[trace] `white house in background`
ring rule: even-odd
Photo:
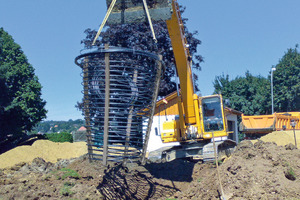
[[[170,121],[175,119],[175,117],[177,118],[179,114],[177,102],[177,92],[175,91],[161,100],[157,101],[151,130],[148,145],[147,151],[150,152],[158,149],[162,147],[172,146],[179,145],[179,142],[166,143],[162,143],[161,138],[160,136],[163,129],[162,126],[165,121]],[[227,120],[228,131],[234,132],[229,134],[228,139],[232,139],[238,143],[238,124],[237,117],[241,115],[242,113],[233,109],[226,107],[225,112]]]

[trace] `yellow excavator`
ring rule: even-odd
[[[180,81],[180,95],[178,92],[178,99],[179,119],[168,121],[164,123],[161,138],[164,143],[173,142],[180,142],[180,146],[176,146],[166,150],[162,154],[162,158],[170,161],[179,158],[194,158],[201,159],[205,161],[212,160],[215,158],[214,154],[216,149],[220,157],[231,153],[237,144],[233,141],[228,139],[215,141],[215,138],[226,138],[229,133],[227,127],[227,121],[224,113],[222,95],[213,95],[204,97],[200,97],[194,93],[191,64],[191,58],[185,36],[183,23],[181,17],[179,6],[176,0],[107,0],[108,11],[106,17],[108,24],[133,23],[138,23],[148,20],[155,41],[155,34],[152,27],[152,21],[161,20],[166,21],[167,26],[172,45],[176,66],[177,73]]]

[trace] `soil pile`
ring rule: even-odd
[[[252,199],[300,199],[300,149],[295,149],[294,145],[278,146],[274,143],[267,143],[260,141],[253,145],[251,141],[243,141],[238,146],[231,158],[226,162],[220,166],[221,183],[224,189],[224,193],[227,200]],[[209,175],[206,173],[201,181],[192,183],[190,188],[188,190],[176,193],[173,198],[184,199],[220,199],[220,189],[217,178],[216,170],[212,170]]]
[[[63,155],[61,151],[69,152],[70,157],[74,157],[70,152],[76,152],[70,146],[71,150],[61,149],[58,157],[52,157],[53,161],[49,162],[49,157],[52,153],[45,151],[38,155],[44,155],[44,158],[35,158],[31,163],[25,162],[0,170],[0,200],[5,199],[159,199],[163,200],[168,199],[220,199],[220,191],[216,171],[216,166],[212,163],[193,162],[186,160],[176,160],[165,163],[150,161],[144,166],[129,162],[126,168],[119,164],[111,163],[106,167],[99,161],[90,163],[86,155],[73,159],[62,159],[56,162]],[[300,199],[300,150],[295,148],[293,144],[278,146],[272,142],[266,142],[262,139],[254,144],[250,141],[244,141],[239,144],[236,150],[228,160],[219,166],[221,180],[226,200],[252,199]],[[48,148],[56,152],[60,145],[48,143],[56,146]],[[86,144],[82,145],[86,152]],[[37,153],[34,151],[26,151],[30,153]],[[4,153],[0,158],[2,163]],[[280,141],[285,140],[282,136]],[[34,148],[39,145],[33,145]]]
[[[185,185],[187,187],[192,178],[192,170],[195,163],[190,163],[186,161],[182,160],[164,164],[160,163],[141,166],[130,162],[126,168],[119,164],[111,164],[107,167],[103,166],[100,162],[89,162],[86,155],[79,158],[71,160],[61,160],[55,164],[47,162],[40,158],[35,158],[31,164],[19,164],[9,169],[4,169],[0,170],[0,199],[113,199],[164,199],[178,191]],[[168,172],[171,169],[176,173]]]
[[[280,146],[284,146],[291,143],[291,144],[295,144],[295,140],[294,133],[293,131],[274,131],[274,132],[267,134],[259,139],[265,142],[274,142],[278,145]],[[298,145],[296,146],[300,145],[300,130],[296,130],[298,131],[295,131],[296,140]],[[258,141],[259,140],[254,140],[254,143]]]
[[[36,140],[31,146],[27,145],[17,147],[7,152],[0,155],[0,168],[12,167],[16,164],[24,162],[29,163],[35,158],[39,157],[44,159],[45,161],[55,163],[61,159],[67,159],[74,158],[78,157],[87,153],[87,147],[85,142],[81,142],[71,143],[67,142],[63,143],[58,143],[52,142],[48,140]]]

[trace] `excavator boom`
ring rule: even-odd
[[[185,116],[185,124],[195,124],[196,120],[194,102],[194,89],[192,77],[191,61],[192,59],[190,55],[189,50],[184,31],[184,25],[182,21],[178,3],[173,0],[173,13],[171,19],[166,21],[168,30],[172,45],[174,55],[176,63],[176,68],[178,76],[180,80],[181,95],[182,99]]]

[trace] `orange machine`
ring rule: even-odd
[[[251,138],[251,136],[259,134],[265,134],[269,133],[273,131],[287,130],[291,130],[294,128],[290,125],[292,121],[296,122],[295,125],[296,123],[295,129],[300,129],[300,112],[288,112],[284,113],[275,113],[272,115],[264,115],[248,116],[242,115],[242,121],[240,124],[240,131],[244,133],[249,137]]]

